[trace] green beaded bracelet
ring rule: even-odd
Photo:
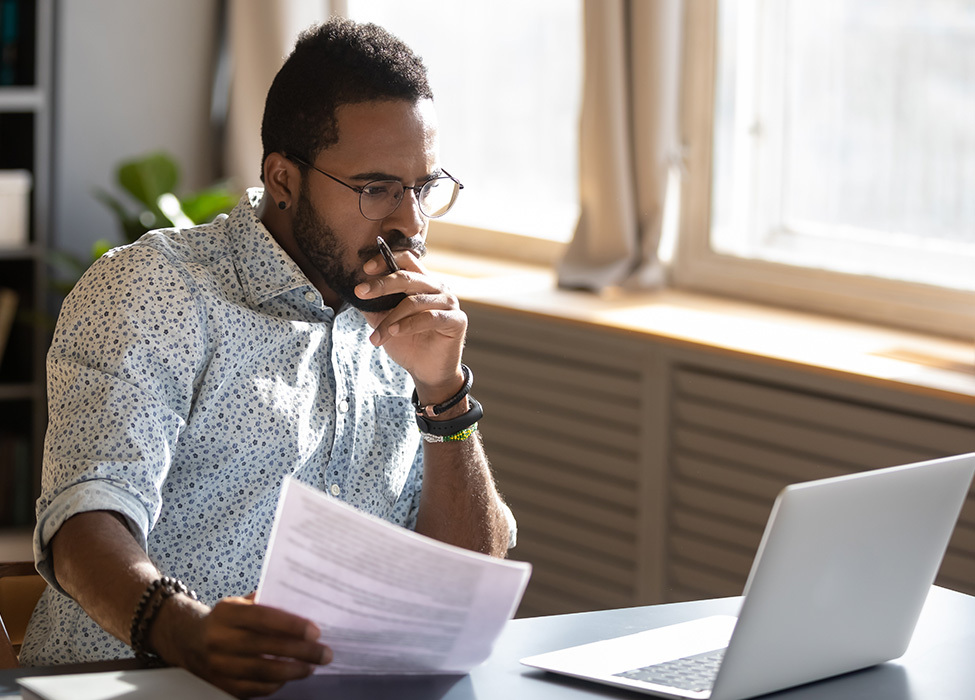
[[[426,433],[421,433],[423,440],[431,443],[454,442],[463,442],[470,438],[478,429],[478,424],[476,423],[455,433],[450,435],[443,436]]]

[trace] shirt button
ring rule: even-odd
[[[349,402],[344,399],[339,402],[338,407],[338,411],[341,413],[345,413],[349,410],[350,406]]]
[[[333,483],[330,488],[330,491],[333,496],[339,496],[341,492],[341,490],[338,484]]]
[[[314,302],[316,298],[316,294],[312,291],[308,291],[304,293],[304,298],[309,302]]]

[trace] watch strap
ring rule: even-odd
[[[439,436],[450,436],[466,429],[478,422],[483,416],[483,409],[480,403],[472,396],[468,396],[469,410],[463,414],[448,420],[439,421],[431,420],[426,416],[418,412],[416,418],[418,428],[423,433]]]

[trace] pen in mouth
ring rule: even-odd
[[[389,273],[397,272],[399,268],[385,239],[380,236],[377,236],[377,245],[388,267]]]

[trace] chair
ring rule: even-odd
[[[36,571],[33,562],[21,562],[0,562],[0,669],[19,667],[18,655],[29,620],[35,606],[47,583]]]

